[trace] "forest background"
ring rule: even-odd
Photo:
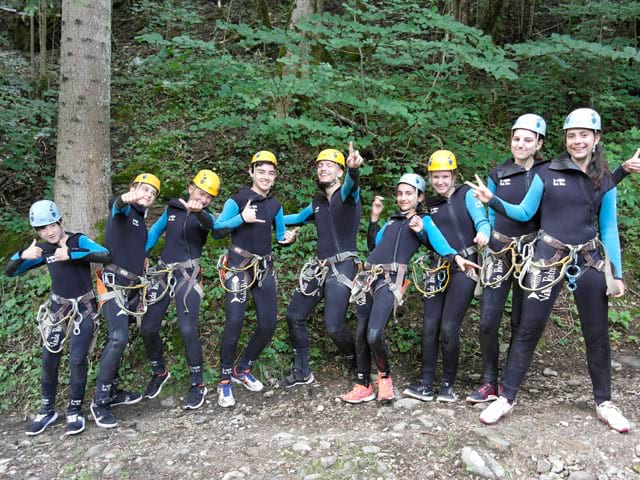
[[[81,228],[73,212],[95,209],[104,218],[108,194],[123,192],[137,172],[150,171],[162,178],[162,193],[148,220],[155,220],[168,200],[185,192],[188,181],[201,168],[213,168],[222,178],[222,191],[210,208],[219,213],[225,200],[249,181],[245,168],[253,152],[266,148],[278,154],[278,177],[274,193],[289,213],[304,208],[316,190],[314,160],[318,150],[329,147],[345,150],[351,139],[366,159],[361,178],[364,209],[359,247],[365,256],[364,231],[373,194],[385,194],[387,214],[394,209],[394,182],[405,171],[425,172],[426,159],[435,149],[446,148],[457,154],[462,179],[486,175],[491,167],[509,157],[508,139],[510,126],[518,115],[532,111],[543,116],[549,126],[543,154],[549,159],[562,152],[562,120],[571,109],[587,105],[597,109],[603,118],[605,153],[613,169],[640,147],[639,111],[640,101],[640,1],[443,0],[439,1],[229,0],[222,2],[183,0],[87,0],[84,14],[97,25],[112,25],[107,51],[107,96],[100,94],[110,119],[100,155],[61,153],[59,142],[83,144],[73,125],[86,122],[82,115],[65,119],[59,111],[61,83],[76,81],[59,72],[65,34],[64,10],[67,0],[1,0],[0,9],[0,256],[3,262],[35,237],[25,217],[31,202],[43,198],[64,198],[65,187],[77,196],[73,202],[60,202],[67,223],[103,239],[104,221]],[[12,409],[22,414],[34,409],[39,397],[40,340],[36,320],[37,306],[48,296],[49,276],[43,268],[14,280],[0,275],[0,411]],[[628,293],[623,300],[611,302],[610,319],[613,346],[638,344],[637,270],[639,257],[638,180],[632,176],[619,185],[618,210]],[[257,363],[259,377],[278,379],[291,365],[284,310],[294,288],[297,269],[314,253],[315,228],[307,225],[292,248],[276,249],[279,272],[279,324],[274,338]],[[202,304],[201,331],[206,359],[206,382],[216,381],[219,341],[224,324],[223,293],[217,282],[216,263],[228,240],[208,241],[203,257],[205,295]],[[405,370],[418,370],[422,305],[414,289],[387,333],[390,348]],[[565,294],[539,347],[549,348],[582,358],[582,340],[575,307]],[[463,326],[462,369],[466,375],[479,372],[478,306],[475,300]],[[169,366],[181,385],[188,375],[174,310],[170,308],[164,333]],[[315,370],[331,368],[337,353],[323,328],[320,310],[310,319]],[[148,372],[140,336],[134,332],[122,369],[125,384],[144,386]],[[102,325],[97,347],[91,358],[90,386],[94,379],[105,329]],[[73,38],[71,48],[82,52],[84,41]],[[67,388],[68,374],[60,372],[61,388]],[[105,177],[91,173],[97,161]],[[246,323],[256,321],[251,308]]]

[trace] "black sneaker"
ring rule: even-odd
[[[293,387],[297,385],[307,385],[313,383],[315,379],[311,371],[308,376],[303,376],[299,370],[294,370],[280,382],[281,386],[285,388],[289,388]]]
[[[189,409],[194,410],[200,408],[203,404],[205,400],[206,395],[208,391],[205,385],[192,385],[186,400],[184,404],[184,409]]]
[[[473,404],[490,402],[496,400],[498,397],[498,389],[493,384],[489,383],[484,383],[468,396],[467,395],[466,401]]]
[[[171,376],[170,372],[166,371],[164,375],[152,375],[151,379],[145,390],[144,394],[144,398],[148,399],[152,399],[158,396],[161,391],[163,386]]]
[[[434,397],[434,393],[431,385],[426,385],[419,381],[418,383],[411,385],[404,389],[403,394],[404,395],[423,401],[431,401]]]
[[[143,397],[141,393],[127,391],[118,389],[112,399],[109,405],[111,407],[122,405],[130,405],[135,404],[141,401]]]
[[[93,400],[90,407],[91,413],[97,426],[104,428],[113,428],[117,426],[117,421],[115,417],[112,413],[110,407],[105,405],[97,405]]]
[[[454,390],[452,385],[446,382],[443,382],[440,387],[439,393],[436,400],[440,402],[455,402],[458,398]]]
[[[66,416],[65,435],[73,435],[78,434],[85,430],[85,419],[81,412],[67,412]]]
[[[59,417],[55,411],[48,411],[40,410],[40,411],[27,428],[25,432],[26,435],[31,436],[37,435],[41,433]]]

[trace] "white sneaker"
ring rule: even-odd
[[[596,406],[597,418],[602,422],[608,425],[612,429],[620,433],[626,433],[630,431],[630,425],[627,419],[622,414],[618,407],[614,405],[611,401],[605,401]]]
[[[232,392],[232,388],[230,383],[219,383],[217,389],[218,399],[218,403],[220,407],[225,408],[233,407],[236,403]]]
[[[500,397],[483,410],[480,416],[480,422],[484,424],[494,424],[500,420],[503,417],[509,414],[512,410],[516,402],[510,403],[508,399],[500,395]]]

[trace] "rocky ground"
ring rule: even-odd
[[[452,404],[424,403],[403,397],[383,407],[375,402],[357,406],[343,404],[335,397],[349,388],[347,382],[335,372],[317,372],[315,384],[287,390],[268,387],[261,393],[251,393],[237,386],[234,390],[238,403],[233,409],[221,410],[211,392],[203,409],[191,413],[181,410],[181,398],[167,394],[161,398],[115,409],[120,425],[114,430],[100,429],[90,420],[84,433],[65,438],[62,420],[39,437],[28,437],[22,433],[27,419],[5,416],[0,424],[0,478],[32,479],[71,478],[79,479],[108,478],[163,479],[196,478],[247,479],[259,478],[298,479],[437,479],[464,478],[529,479],[640,479],[640,436],[636,425],[640,419],[640,359],[634,351],[618,351],[613,362],[614,399],[633,424],[631,434],[617,434],[596,420],[586,370],[582,359],[551,360],[544,352],[539,353],[512,415],[494,426],[480,425],[478,418],[481,408],[468,405],[462,400]],[[457,391],[463,398],[477,381],[477,377],[460,379]],[[398,373],[394,382],[399,390],[410,380]]]

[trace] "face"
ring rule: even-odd
[[[40,227],[36,227],[35,229],[41,239],[46,242],[54,244],[58,244],[64,235],[64,232],[61,221],[44,226]]]
[[[188,189],[189,193],[189,200],[197,200],[201,202],[203,206],[203,208],[207,208],[211,203],[213,199],[213,196],[201,189],[191,184]]]
[[[424,199],[424,196],[421,192],[419,195],[417,188],[407,184],[402,183],[397,186],[396,195],[397,204],[399,208],[402,212],[408,211],[417,207],[418,203]]]
[[[132,186],[131,185],[130,192],[135,192],[142,193],[142,197],[137,203],[144,208],[150,207],[154,202],[157,196],[158,192],[154,187],[148,184],[144,183],[140,183]]]
[[[565,134],[565,145],[569,154],[574,161],[584,161],[590,159],[594,148],[598,143],[600,139],[600,134],[592,130],[588,129],[574,128],[576,129],[568,129]]]
[[[542,148],[543,140],[536,137],[538,137],[536,133],[525,129],[515,129],[512,133],[510,145],[512,154],[515,160],[522,162],[532,159],[535,153]]]
[[[338,179],[342,177],[343,171],[341,167],[337,164],[331,161],[318,161],[317,164],[317,173],[318,183],[323,187],[330,186],[334,184]]]
[[[449,193],[453,186],[454,177],[452,171],[446,170],[441,171],[436,171],[430,172],[430,181],[432,186],[436,192],[440,195],[446,196]]]
[[[249,170],[249,174],[253,180],[253,184],[252,188],[263,195],[266,195],[274,185],[276,177],[276,170],[273,164],[267,162],[254,166],[253,171]]]

